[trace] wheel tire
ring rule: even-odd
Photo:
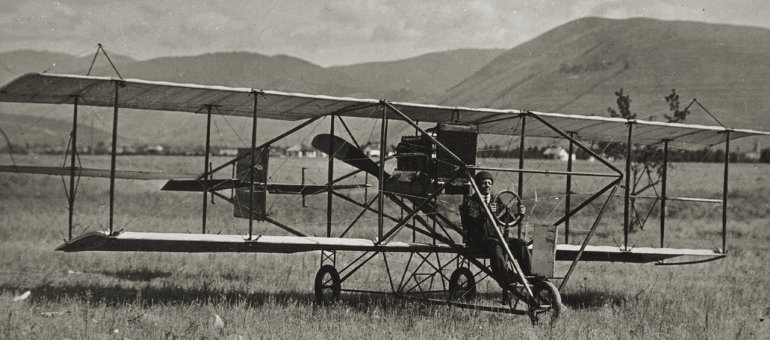
[[[554,322],[560,315],[563,308],[560,294],[555,286],[550,281],[539,281],[533,285],[532,290],[535,300],[529,307],[529,315],[533,324],[538,324],[541,319],[545,318],[549,318],[549,322]]]
[[[331,265],[324,265],[319,270],[315,278],[315,282],[314,286],[316,301],[319,304],[326,305],[330,305],[336,302],[339,298],[341,290],[341,282],[338,271]]]
[[[449,281],[449,295],[451,300],[470,300],[474,298],[477,292],[475,278],[471,271],[466,267],[459,267],[451,274]]]

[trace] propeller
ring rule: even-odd
[[[328,134],[319,134],[312,139],[311,145],[318,150],[327,154],[343,162],[374,176],[379,178],[380,166],[367,156],[359,149],[347,141],[337,136]],[[383,178],[386,180],[391,176],[386,171]]]

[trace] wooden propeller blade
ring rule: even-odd
[[[359,149],[345,140],[335,135],[323,134],[319,134],[313,138],[311,145],[318,150],[327,154],[352,166],[376,177],[379,177],[380,166],[368,157]],[[389,173],[384,173],[385,179],[390,177]]]

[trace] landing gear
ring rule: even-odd
[[[459,267],[451,274],[449,281],[449,295],[451,300],[470,300],[474,298],[476,294],[476,283],[475,278],[471,271],[466,267]]]
[[[338,271],[331,265],[323,265],[319,270],[315,278],[315,283],[314,287],[316,300],[317,303],[323,305],[329,305],[334,303],[339,299],[341,288],[341,280]]]
[[[554,322],[559,316],[563,307],[560,294],[555,286],[551,282],[545,281],[537,281],[532,287],[532,291],[535,299],[530,305],[528,313],[533,324],[537,324],[542,320],[546,319],[550,322]]]

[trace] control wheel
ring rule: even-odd
[[[525,214],[520,211],[521,201],[520,197],[514,192],[510,190],[501,191],[497,196],[497,200],[502,206],[498,208],[497,212],[493,214],[498,224],[502,227],[509,228],[518,225],[522,220]]]

